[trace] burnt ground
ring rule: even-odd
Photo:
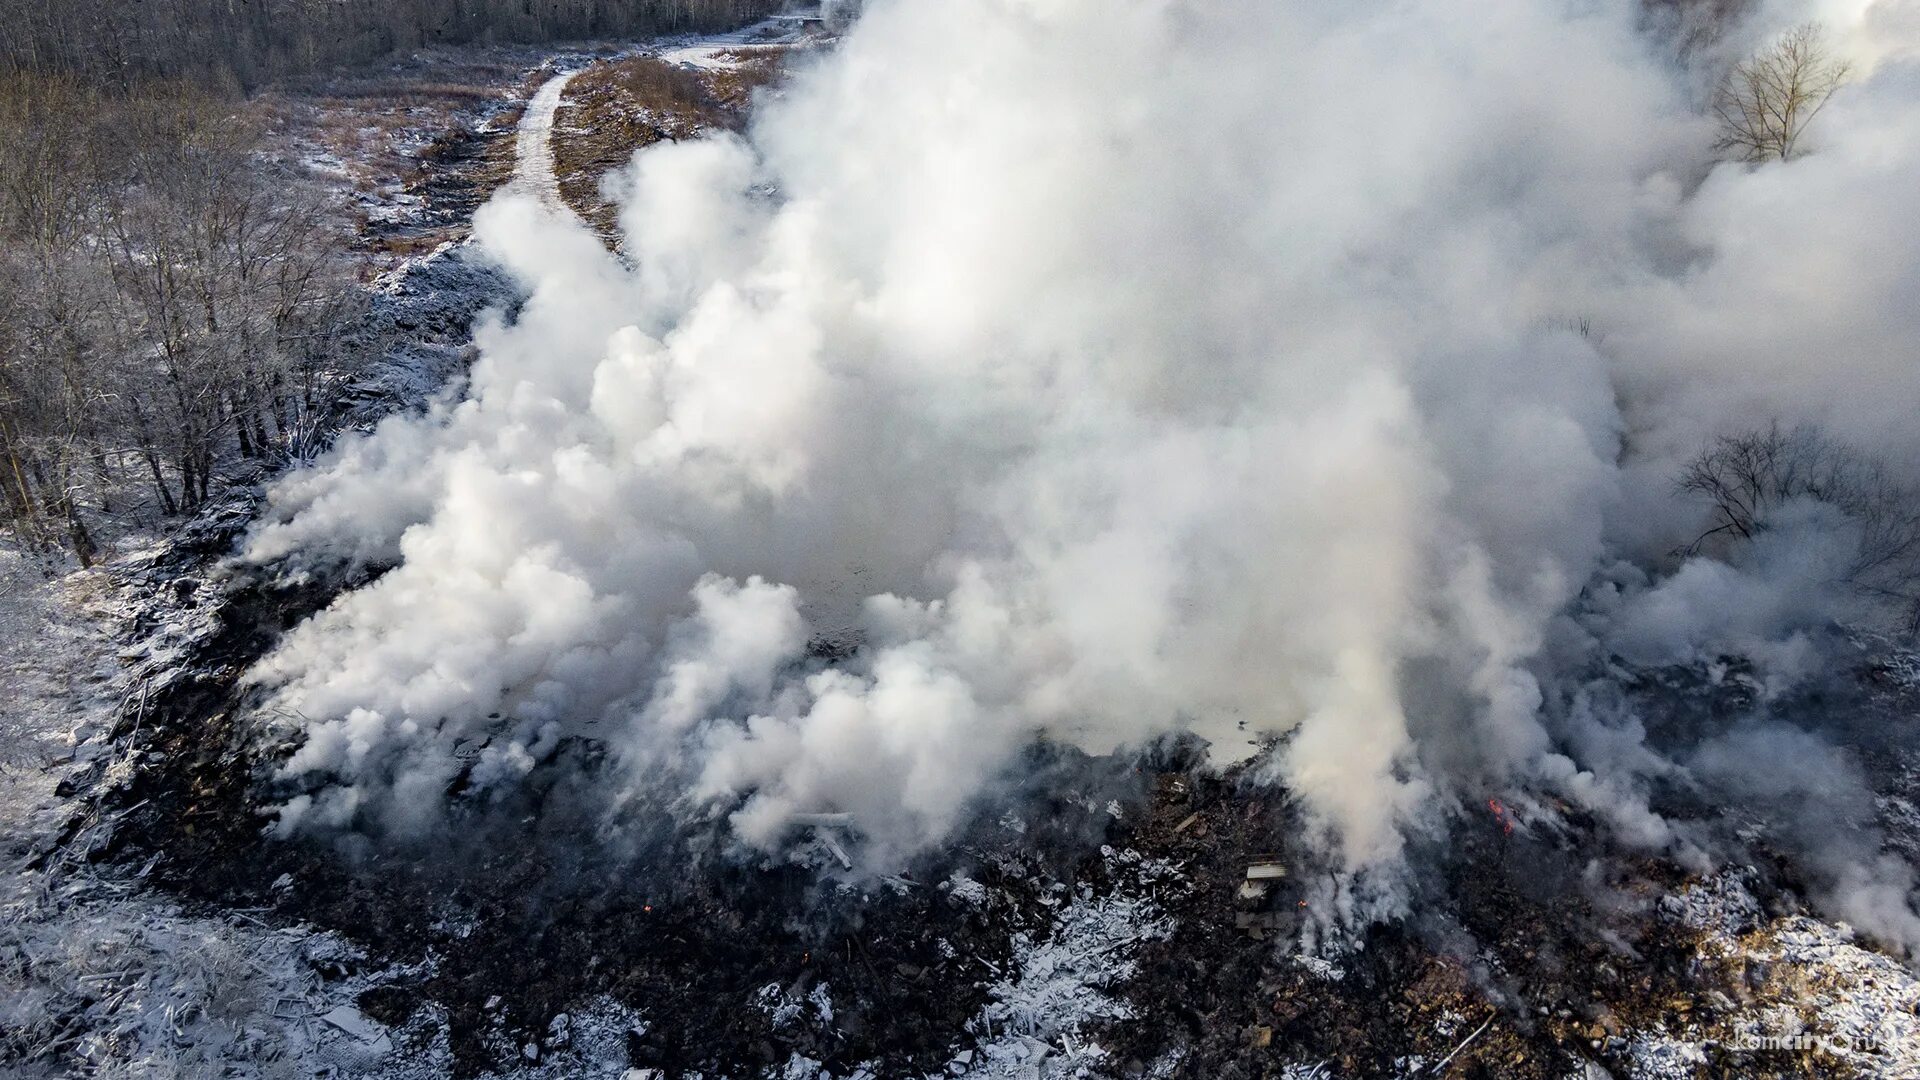
[[[120,822],[87,856],[97,863],[146,869],[148,883],[210,909],[246,909],[335,931],[365,948],[367,966],[435,961],[361,995],[362,1012],[399,1030],[424,1009],[443,1010],[456,1075],[481,1075],[550,1038],[553,1018],[600,994],[645,1012],[650,1024],[628,1038],[628,1063],[674,1075],[765,1075],[797,1053],[840,1072],[878,1063],[880,1076],[933,1074],[973,1037],[990,982],[1012,964],[1019,935],[1046,937],[1058,894],[1116,888],[1103,844],[1177,865],[1187,886],[1170,897],[1171,933],[1132,948],[1137,973],[1123,990],[1138,1018],[1099,1025],[1114,1074],[1204,1078],[1277,1077],[1302,1062],[1326,1062],[1342,1076],[1430,1075],[1532,1080],[1582,1075],[1589,1064],[1634,1076],[1632,1032],[1712,1025],[1749,1003],[1756,976],[1737,961],[1707,959],[1695,931],[1659,912],[1689,876],[1676,866],[1612,847],[1598,825],[1564,804],[1513,810],[1476,805],[1414,853],[1419,884],[1409,912],[1329,951],[1331,962],[1303,963],[1296,950],[1319,875],[1301,841],[1305,827],[1283,789],[1249,780],[1249,766],[1221,772],[1196,767],[1193,749],[1176,743],[1125,761],[1037,746],[1017,770],[1028,793],[982,813],[950,846],[888,881],[844,881],[824,859],[779,862],[730,854],[714,833],[672,831],[637,810],[615,824],[574,796],[563,776],[596,768],[594,747],[571,746],[531,804],[472,810],[455,845],[413,850],[350,836],[326,843],[267,839],[257,809],[273,764],[247,724],[239,676],[286,630],[353,581],[198,585],[248,521],[246,506],[207,520],[127,584],[153,596],[156,613],[201,604],[194,644],[128,705],[121,732],[144,764],[118,787],[83,774],[68,781]],[[1752,708],[1742,681],[1659,671],[1640,678],[1673,705],[1675,726],[1731,724]],[[1715,1049],[1685,1076],[1853,1076],[1812,1055],[1755,1055]],[[772,983],[796,998],[818,983],[833,987],[834,1021],[781,1022],[750,1004]],[[1787,860],[1758,847],[1751,886],[1768,909],[1793,912],[1806,888]],[[1272,860],[1288,870],[1263,899],[1238,896],[1248,864]],[[991,903],[966,903],[936,885],[958,870],[985,886]],[[1871,664],[1860,670],[1861,702],[1880,701]],[[1882,723],[1882,742],[1903,735]]]

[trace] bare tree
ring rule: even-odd
[[[328,211],[321,194],[254,153],[254,126],[230,102],[179,83],[148,82],[131,98],[70,76],[0,75],[0,325],[0,526],[36,547],[64,544],[84,563],[100,551],[95,526],[146,505],[168,515],[199,507],[223,479],[308,454],[325,438],[329,395],[373,343],[358,332],[366,305],[343,218]]]
[[[1735,65],[1722,79],[1712,103],[1721,133],[1715,148],[1732,152],[1749,162],[1787,160],[1802,152],[1799,143],[1806,128],[1846,79],[1851,66],[1830,54],[1821,26],[1808,22],[1789,31],[1760,53]]]
[[[1782,431],[1776,423],[1763,430],[1719,438],[1688,465],[1677,483],[1681,491],[1703,497],[1711,506],[1712,524],[1685,550],[1689,555],[1717,542],[1752,540],[1768,530],[1781,507],[1798,499],[1822,503],[1838,511],[1858,532],[1858,548],[1842,576],[1845,583],[1862,593],[1899,607],[1910,630],[1920,630],[1920,492],[1894,480],[1880,463],[1807,427]]]

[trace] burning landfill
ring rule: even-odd
[[[113,567],[136,642],[64,761],[56,824],[29,844],[0,979],[0,1061],[54,1074],[831,1078],[1920,1076],[1914,860],[1920,857],[1920,659],[1907,649],[1920,552],[1913,404],[1920,399],[1920,22],[1901,0],[1713,5],[1525,0],[1110,5],[1098,0],[878,0],[760,101],[747,128],[648,147],[602,189],[619,204],[617,251],[544,186],[512,185],[476,213],[473,240],[413,263],[382,294],[424,347],[472,361],[442,392],[372,406],[330,452]],[[1715,152],[1705,77],[1814,16],[1849,69],[1798,158],[1754,165]],[[58,940],[49,912],[78,906],[92,940]]]

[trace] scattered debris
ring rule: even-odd
[[[340,1005],[318,1015],[320,1020],[366,1043],[372,1044],[383,1043],[387,1040],[386,1032],[382,1027],[369,1021],[355,1008],[349,1005]]]
[[[1489,1017],[1464,1040],[1431,1068],[1428,1073],[1435,1076],[1443,1074],[1447,1066],[1458,1054],[1464,1050],[1482,1034],[1492,1023],[1493,1018]]]
[[[815,836],[840,864],[843,869],[849,870],[853,869],[853,862],[848,853],[835,837],[830,829],[822,827],[814,830]]]
[[[791,824],[797,827],[848,829],[854,825],[853,815],[849,813],[799,813],[791,816]]]

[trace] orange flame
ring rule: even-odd
[[[1512,834],[1514,830],[1514,825],[1510,814],[1505,806],[1496,798],[1488,798],[1487,803],[1490,810],[1501,824],[1503,833]]]

